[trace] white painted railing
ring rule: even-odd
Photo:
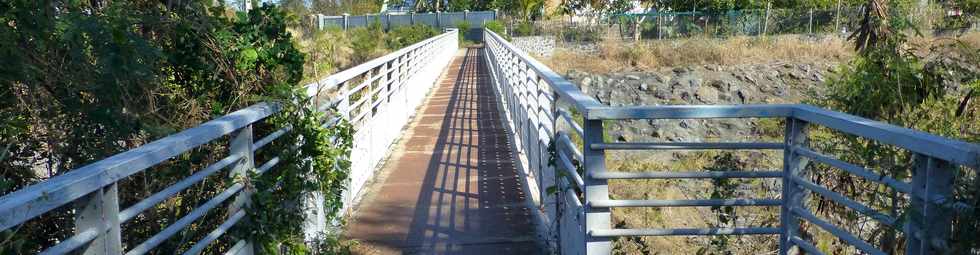
[[[275,174],[274,168],[279,161],[278,156],[261,163],[255,161],[254,153],[291,130],[285,127],[256,140],[252,128],[280,110],[275,104],[259,103],[186,130],[51,178],[0,197],[0,231],[9,230],[61,207],[74,207],[74,235],[45,250],[42,254],[62,254],[72,252],[86,254],[143,254],[151,252],[197,254],[247,215],[241,204],[250,198],[244,183],[236,182],[145,241],[131,247],[124,247],[121,240],[125,230],[120,226],[151,208],[226,168],[230,168],[228,176],[238,176],[252,170],[258,174]],[[354,124],[356,130],[354,150],[350,156],[353,166],[348,192],[344,196],[345,210],[355,201],[355,196],[388,151],[399,133],[458,48],[457,31],[450,31],[334,75],[307,87],[307,93],[320,99],[327,98],[317,93],[332,88],[342,89],[337,100],[320,100],[319,110],[325,110],[333,106]],[[120,208],[118,182],[203,145],[219,141],[229,137],[229,155],[126,208]],[[153,249],[189,226],[212,210],[233,198],[227,217],[223,223],[186,251],[157,251]],[[326,229],[327,223],[323,218],[322,202],[321,207],[313,213],[312,224],[305,226],[308,233],[319,233]],[[228,250],[227,254],[252,254],[251,242],[242,239]]]
[[[323,109],[334,107],[355,126],[354,145],[351,154],[351,169],[349,185],[343,196],[344,210],[349,209],[356,201],[366,182],[373,177],[375,171],[392,150],[391,146],[399,137],[403,129],[447,66],[449,65],[458,49],[458,33],[455,29],[445,33],[325,78],[318,82],[307,85],[309,96],[324,98],[317,93],[335,90],[339,92],[339,96],[324,100],[319,108]],[[320,221],[316,221],[316,227],[307,229],[323,229],[331,223]]]
[[[527,173],[533,174],[544,187],[554,182],[558,195],[538,194],[550,221],[544,225],[551,226],[562,254],[611,254],[613,238],[633,236],[771,235],[779,239],[779,254],[789,254],[793,248],[808,254],[822,254],[813,241],[800,231],[800,225],[807,223],[835,236],[861,254],[887,254],[884,250],[840,226],[816,216],[806,202],[809,196],[817,196],[902,233],[906,241],[905,254],[932,254],[949,253],[949,240],[975,238],[970,236],[952,237],[954,216],[972,214],[976,208],[961,201],[965,196],[953,193],[954,182],[958,177],[966,180],[980,168],[980,146],[807,105],[696,105],[613,107],[602,105],[541,63],[527,55],[493,32],[484,31],[487,55],[494,82],[520,146],[521,165]],[[720,118],[775,118],[785,120],[784,141],[778,142],[648,143],[603,141],[603,121],[677,119],[716,119]],[[606,152],[625,150],[774,150],[784,152],[783,168],[769,171],[725,171],[611,172],[606,169]],[[783,189],[779,198],[741,198],[676,200],[657,199],[645,200],[610,199],[608,180],[678,179],[726,179],[730,178],[767,178],[781,181]],[[615,228],[611,221],[612,208],[635,207],[707,207],[712,206],[757,206],[779,208],[780,223],[726,228]],[[900,180],[817,151],[809,146],[807,129],[820,127],[875,143],[895,146],[912,155],[915,164],[910,181]],[[882,212],[815,182],[812,178],[823,173],[806,173],[808,164],[821,164],[868,182],[882,185],[907,198],[909,206],[893,212]],[[548,144],[554,140],[555,164],[559,170],[546,165]],[[568,111],[581,112],[580,126]],[[580,138],[583,145],[574,144],[569,136]]]

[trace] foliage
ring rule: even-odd
[[[743,181],[726,178],[720,179],[712,179],[712,190],[710,195],[710,199],[731,199],[737,196],[736,190]],[[729,152],[724,153],[714,156],[712,165],[704,168],[708,171],[741,171],[747,168],[747,164],[737,159],[733,153]],[[725,228],[730,228],[734,226],[738,217],[734,206],[711,206],[711,210],[717,218],[717,224],[712,227]],[[730,236],[721,235],[711,237],[710,246],[699,250],[697,254],[734,254],[729,248]]]
[[[370,23],[367,27],[360,27],[351,29],[349,33],[352,43],[351,47],[354,54],[352,58],[354,62],[361,63],[385,54],[384,45],[384,32],[382,29],[380,22],[375,21]]]
[[[257,181],[247,188],[257,192],[255,207],[278,208],[274,210],[251,210],[247,222],[277,221],[275,225],[239,223],[236,236],[222,239],[208,248],[217,250],[229,247],[235,239],[251,235],[264,248],[301,241],[303,233],[295,228],[302,224],[302,211],[282,204],[297,203],[298,194],[314,191],[337,194],[348,163],[335,158],[349,148],[349,144],[325,142],[323,137],[337,134],[344,140],[350,128],[323,129],[311,124],[323,118],[301,106],[302,91],[296,89],[296,83],[302,78],[304,55],[295,48],[285,27],[292,19],[277,7],[266,6],[227,18],[223,8],[210,8],[212,1],[186,1],[162,3],[158,1],[61,1],[14,0],[0,4],[0,57],[17,64],[0,67],[1,147],[6,149],[0,155],[0,195],[148,142],[260,101],[278,102],[285,110],[268,125],[255,127],[259,131],[268,131],[291,125],[295,130],[272,145],[287,151],[275,170],[264,176],[252,176]],[[200,147],[146,171],[119,182],[121,204],[131,204],[224,157],[228,149],[224,143],[214,142]],[[123,242],[126,247],[133,247],[207,200],[235,181],[218,174],[145,212],[127,223]],[[0,253],[27,254],[52,245],[71,233],[71,210],[59,210],[0,234]],[[223,222],[226,209],[216,209],[157,248],[162,251],[173,252],[185,249]],[[279,177],[284,185],[275,187],[270,193],[262,192],[272,178]],[[329,199],[326,206],[336,214],[337,202]],[[307,168],[331,164],[338,166],[333,168]],[[285,148],[299,144],[300,149],[290,151]]]
[[[350,15],[360,15],[380,12],[384,0],[313,0],[309,2],[309,12],[336,16],[346,13]],[[291,9],[295,13],[303,13],[303,9]],[[293,6],[300,7],[297,5],[290,5]],[[299,0],[291,0],[295,2]]]
[[[902,13],[908,7],[898,3],[871,1],[860,27],[852,36],[859,54],[855,59],[839,68],[838,75],[828,81],[826,92],[819,95],[813,103],[833,109],[914,129],[973,142],[980,140],[980,134],[975,132],[980,122],[980,106],[970,100],[976,92],[972,87],[980,76],[976,67],[980,65],[980,55],[974,48],[961,43],[954,39],[939,39],[930,49],[911,43],[904,32],[909,26]],[[906,150],[852,136],[817,130],[813,135],[816,148],[838,156],[842,160],[864,166],[875,166],[873,170],[882,175],[905,181],[911,178],[914,162],[912,153]],[[881,189],[879,185],[823,166],[811,166],[811,172],[824,173],[815,176],[819,182],[842,194],[857,198],[880,211],[904,214],[895,216],[905,221],[920,212],[911,208],[894,192]],[[959,226],[950,247],[954,254],[976,249],[977,215],[959,215],[954,224]],[[902,226],[874,226],[857,232],[874,243],[881,243],[885,252],[900,252],[903,248],[898,243],[896,233]],[[962,194],[957,198],[977,207],[977,185],[968,180],[956,188]],[[846,215],[847,210],[838,205],[820,206],[821,212],[832,215]]]
[[[386,35],[386,42],[388,49],[395,50],[409,46],[413,44],[435,36],[439,34],[439,32],[436,28],[422,24],[415,24],[417,25],[405,26],[398,26],[391,29]]]
[[[529,22],[520,22],[514,30],[515,35],[518,36],[530,36],[535,34],[535,29],[533,23]]]
[[[484,28],[494,32],[498,34],[499,35],[504,35],[505,33],[505,27],[503,23],[497,20],[491,20],[484,23]]]
[[[567,42],[597,42],[601,41],[600,29],[595,27],[587,26],[577,26],[573,27],[568,27],[561,30],[559,38]]]

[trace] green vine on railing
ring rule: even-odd
[[[346,188],[351,165],[349,156],[353,145],[353,127],[345,120],[334,114],[319,112],[305,103],[287,104],[279,115],[271,119],[277,128],[291,127],[291,131],[273,143],[268,151],[279,152],[280,163],[266,174],[252,177],[255,192],[249,214],[251,223],[244,230],[257,244],[257,249],[265,253],[275,254],[285,250],[292,254],[326,254],[347,253],[347,246],[338,240],[336,233],[319,233],[318,240],[312,240],[316,245],[308,245],[303,234],[304,223],[311,211],[316,211],[316,207],[323,206],[326,222],[334,222],[343,206],[343,193]],[[313,193],[321,193],[322,204],[313,204]],[[295,97],[306,97],[301,91],[296,91]],[[331,243],[334,245],[321,245],[325,243]]]

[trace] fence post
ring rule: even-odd
[[[813,34],[812,28],[813,20],[813,8],[809,9],[808,30],[808,33],[811,34]]]
[[[349,22],[349,14],[345,13],[343,15],[343,28],[345,31],[348,30]]]
[[[441,18],[440,11],[436,11],[435,13],[436,17],[436,26],[437,28],[441,28]]]
[[[835,15],[835,27],[833,33],[835,35],[839,33],[840,29],[840,18],[841,4],[841,0],[838,0],[837,3]]]
[[[98,236],[85,247],[79,249],[79,254],[93,255],[96,254],[122,254],[121,232],[119,217],[118,189],[116,183],[110,185],[97,190],[83,197],[75,202],[76,209],[75,222],[75,235],[93,229],[98,230]]]
[[[951,210],[942,208],[941,203],[945,200],[952,197],[955,167],[947,162],[920,154],[915,154],[912,183],[913,189],[918,195],[910,194],[911,216],[905,231],[907,236],[906,254],[940,254],[945,253],[946,241],[950,235],[951,224],[953,215]],[[938,201],[932,198],[943,198]]]
[[[464,10],[463,13],[463,21],[468,21],[468,16],[469,10]]]
[[[230,155],[239,155],[240,157],[229,173],[229,177],[233,178],[234,182],[239,182],[246,186],[239,193],[233,202],[229,205],[228,214],[229,217],[237,212],[250,206],[251,189],[253,188],[248,186],[250,182],[248,180],[250,172],[254,171],[253,136],[252,126],[248,125],[232,133],[230,143]],[[246,245],[244,249],[244,254],[253,254],[252,241],[245,240]]]
[[[762,35],[765,36],[767,35],[768,27],[768,21],[770,16],[771,2],[772,1],[768,1],[766,6],[765,17],[763,21],[763,28]]]
[[[794,151],[793,146],[806,146],[807,142],[807,122],[793,118],[787,118],[786,122],[784,142],[786,147],[784,150],[782,203],[780,215],[781,224],[779,253],[781,255],[786,255],[793,245],[790,240],[794,237],[798,236],[800,222],[798,218],[792,214],[791,209],[795,207],[802,207],[804,199],[805,193],[802,188],[795,183],[794,179],[800,177],[809,162],[807,158],[801,156]]]
[[[607,180],[592,178],[593,174],[606,171],[604,150],[599,150],[591,148],[592,144],[603,143],[603,125],[602,120],[592,120],[586,119],[584,129],[584,143],[583,148],[585,171],[584,175],[585,187],[584,191],[586,212],[585,223],[586,254],[591,255],[611,254],[612,244],[611,238],[605,237],[596,237],[592,236],[592,231],[609,229],[611,225],[611,214],[609,208],[594,208],[590,206],[594,201],[609,200]]]
[[[410,23],[411,25],[415,25],[415,12],[411,12],[410,15]]]

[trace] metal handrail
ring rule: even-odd
[[[967,211],[976,209],[954,201],[952,192],[953,167],[961,166],[976,171],[980,166],[980,146],[927,133],[802,104],[764,105],[687,105],[615,107],[603,105],[493,32],[485,30],[486,58],[509,125],[516,130],[515,135],[524,157],[541,160],[534,152],[546,149],[551,139],[560,141],[556,147],[557,164],[569,178],[551,180],[554,170],[533,160],[521,163],[528,173],[545,172],[537,175],[539,183],[557,183],[559,191],[564,191],[577,200],[580,192],[584,198],[584,204],[574,203],[560,194],[554,197],[542,195],[542,204],[558,203],[554,211],[546,212],[557,221],[558,230],[552,230],[563,254],[610,254],[612,247],[610,238],[620,236],[779,234],[780,254],[786,254],[793,246],[819,255],[815,246],[801,236],[798,229],[801,221],[807,221],[838,237],[864,253],[883,254],[880,250],[836,226],[814,216],[802,203],[803,193],[814,193],[887,225],[898,224],[898,220],[846,196],[807,180],[800,174],[809,162],[822,163],[869,181],[885,185],[910,196],[913,210],[921,211],[921,215],[905,224],[909,254],[934,253],[940,250],[949,234],[952,211]],[[639,119],[714,119],[719,118],[777,118],[786,120],[786,132],[783,142],[659,143],[609,143],[602,140],[603,121]],[[784,152],[783,169],[779,171],[715,172],[650,172],[630,173],[608,172],[605,168],[605,150],[671,150],[675,149],[694,150],[780,150]],[[781,221],[778,228],[765,227],[697,229],[611,229],[610,207],[630,207],[721,206],[780,206]],[[784,184],[780,199],[638,200],[613,200],[609,198],[607,181],[611,179],[694,179],[699,178],[778,178]],[[911,183],[876,174],[872,171],[816,152],[807,147],[807,126],[819,126],[879,143],[900,147],[915,155],[916,168]],[[581,162],[585,169],[584,176],[578,177],[569,159],[568,134],[576,134],[583,140]],[[567,105],[580,114],[583,124],[579,126],[561,105]],[[585,218],[572,217],[556,212],[561,211],[584,211]],[[552,125],[550,129],[539,128],[543,125]],[[541,108],[551,109],[542,113]]]
[[[252,127],[279,112],[280,108],[275,103],[259,103],[136,148],[67,172],[0,197],[0,231],[7,230],[63,206],[75,203],[75,234],[41,253],[46,254],[62,254],[80,250],[86,254],[144,254],[193,223],[212,209],[237,196],[225,221],[187,251],[186,254],[197,254],[222,235],[246,215],[238,200],[248,198],[244,183],[237,182],[150,238],[127,251],[123,250],[121,225],[147,210],[212,175],[228,168],[231,175],[240,175],[250,170],[258,174],[268,173],[280,160],[276,156],[257,167],[253,159],[256,151],[291,131],[291,127],[284,127],[254,141]],[[306,86],[308,95],[314,97],[322,90],[335,87],[379,68],[399,70],[397,79],[387,79],[388,72],[382,72],[374,79],[383,80],[386,89],[383,100],[370,99],[374,109],[362,121],[370,121],[380,115],[391,129],[401,129],[412,113],[403,109],[418,104],[438,78],[439,72],[447,65],[458,48],[458,31],[451,30],[444,33],[323,79],[328,86],[320,86],[318,82]],[[118,182],[200,146],[223,138],[230,137],[230,152],[228,156],[163,189],[126,208],[119,208]],[[371,175],[376,165],[376,155],[353,152],[350,157],[355,166],[351,173],[362,177]],[[355,150],[385,152],[390,149],[388,145],[396,138],[388,131],[384,138],[371,142],[355,143]],[[311,105],[320,111],[335,107],[340,115],[351,118],[347,97],[354,92],[344,91],[339,100],[332,100],[321,106]],[[352,180],[350,185],[358,188],[348,189],[344,203],[345,209],[351,205],[362,181]],[[253,246],[243,239],[228,252],[234,254],[251,252]],[[366,128],[355,131],[362,137],[387,130]],[[303,226],[307,234],[325,231],[325,226]],[[392,122],[391,116],[401,116],[402,123]],[[336,125],[339,121],[331,120],[323,125],[329,126]],[[401,61],[416,58],[425,59],[429,61]]]

